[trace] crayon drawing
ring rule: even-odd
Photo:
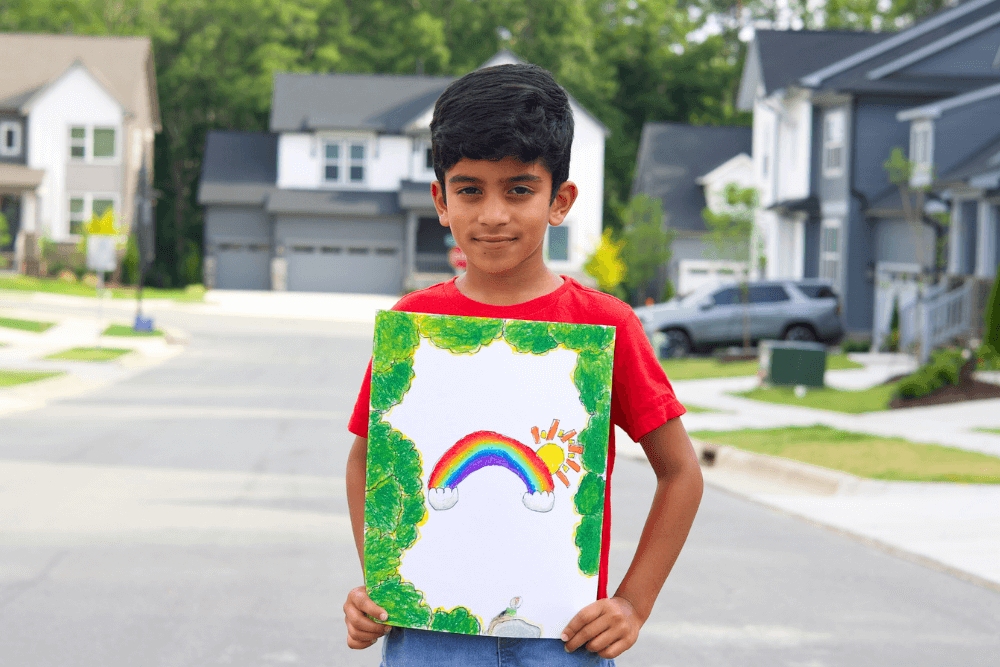
[[[377,316],[372,372],[365,516],[365,570],[369,596],[389,612],[389,624],[471,634],[516,637],[556,637],[576,612],[596,598],[604,504],[614,340],[614,327],[416,314],[384,310]]]

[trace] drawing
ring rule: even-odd
[[[373,351],[365,509],[365,574],[369,595],[389,613],[388,624],[442,631],[512,637],[554,636],[578,610],[595,599],[601,547],[615,328],[590,325],[432,315],[387,311],[378,313]]]
[[[489,466],[498,466],[510,471],[519,477],[527,489],[521,500],[528,509],[539,512],[549,512],[553,507],[555,498],[551,474],[545,462],[530,448],[514,439],[492,431],[477,431],[462,438],[443,455],[435,466],[428,483],[428,502],[435,510],[446,510],[458,503],[458,485],[473,472]]]

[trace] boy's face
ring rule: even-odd
[[[543,244],[547,226],[561,224],[576,198],[578,188],[571,182],[563,183],[551,205],[552,176],[541,162],[524,163],[512,156],[499,161],[463,159],[445,173],[445,184],[432,183],[432,193],[441,224],[449,228],[457,243],[468,258],[468,270],[492,274],[513,274],[532,271],[544,267]]]

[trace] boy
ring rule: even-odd
[[[394,308],[412,312],[612,325],[616,327],[611,420],[641,442],[658,479],[654,500],[632,564],[613,597],[607,597],[607,565],[610,536],[610,488],[614,457],[614,431],[610,434],[598,600],[581,610],[562,632],[561,639],[520,640],[386,627],[387,614],[367,596],[364,585],[351,591],[344,607],[350,648],[367,648],[384,635],[383,665],[613,665],[613,659],[632,646],[686,538],[702,494],[702,480],[698,462],[679,417],[684,413],[632,310],[622,302],[550,272],[544,263],[543,240],[548,225],[561,225],[577,197],[577,185],[567,180],[574,123],[566,94],[547,71],[533,65],[504,65],[475,71],[453,83],[436,102],[431,128],[436,181],[430,186],[440,222],[449,229],[469,261],[465,275],[404,297]],[[363,564],[364,499],[370,368],[348,427],[357,436],[348,459],[346,481],[354,537]]]

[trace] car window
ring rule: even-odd
[[[827,298],[836,298],[836,295],[830,287],[826,285],[796,285],[807,297],[814,299]]]
[[[713,300],[716,305],[728,305],[740,303],[739,288],[727,288],[713,294]]]
[[[750,286],[748,292],[749,303],[771,303],[785,301],[789,300],[789,296],[783,287],[778,285],[765,285],[761,286]]]

